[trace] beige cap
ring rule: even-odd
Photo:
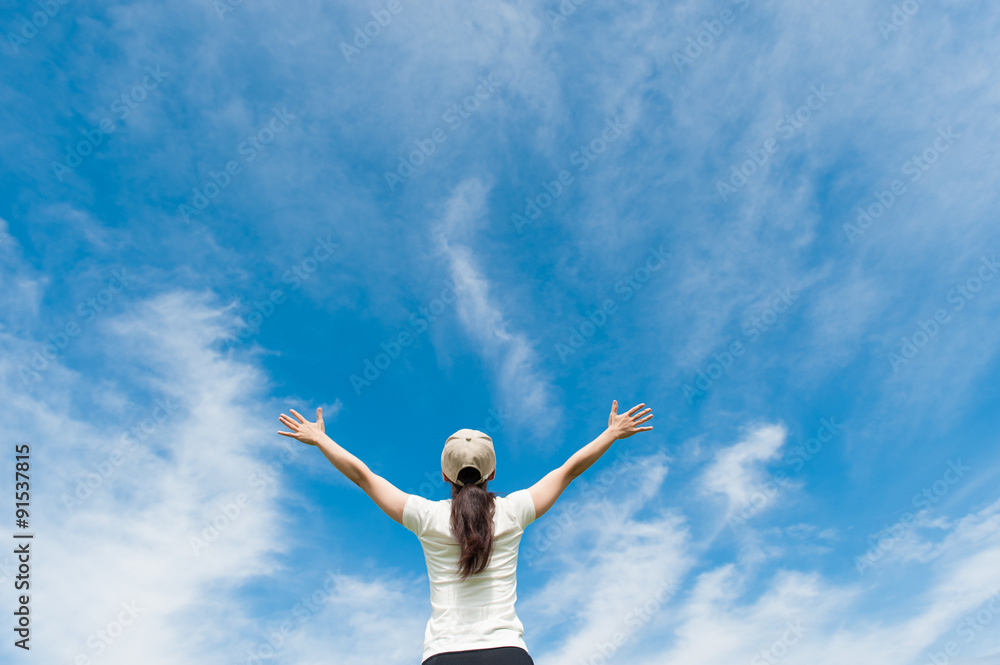
[[[469,429],[461,429],[448,438],[443,449],[441,461],[443,471],[448,479],[456,485],[463,486],[464,482],[458,479],[459,472],[466,467],[475,467],[480,473],[480,480],[474,484],[482,484],[495,469],[496,465],[495,453],[491,437],[480,431]]]

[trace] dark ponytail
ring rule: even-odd
[[[452,503],[450,523],[453,535],[460,545],[461,551],[458,564],[460,579],[464,580],[486,569],[492,556],[494,535],[493,521],[495,506],[494,500],[497,495],[487,491],[488,480],[479,485],[474,484],[481,476],[478,470],[472,467],[465,467],[458,473],[458,479],[464,483],[463,487],[452,483]]]

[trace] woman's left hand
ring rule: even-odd
[[[288,432],[282,431],[277,432],[282,435],[288,436],[310,445],[317,445],[325,435],[325,425],[322,416],[322,412],[321,408],[317,408],[317,422],[310,422],[303,418],[299,413],[294,410],[290,409],[290,413],[298,420],[295,420],[283,414],[279,415],[279,420],[292,431]]]

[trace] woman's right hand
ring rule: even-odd
[[[632,408],[625,414],[617,414],[618,403],[614,399],[608,423],[608,430],[614,435],[616,440],[627,438],[638,432],[653,430],[652,426],[640,427],[639,426],[653,417],[650,408],[637,412],[646,404],[642,403]]]

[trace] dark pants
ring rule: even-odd
[[[508,646],[493,648],[447,652],[436,654],[423,661],[422,665],[534,665],[533,661],[528,652],[521,648]]]

